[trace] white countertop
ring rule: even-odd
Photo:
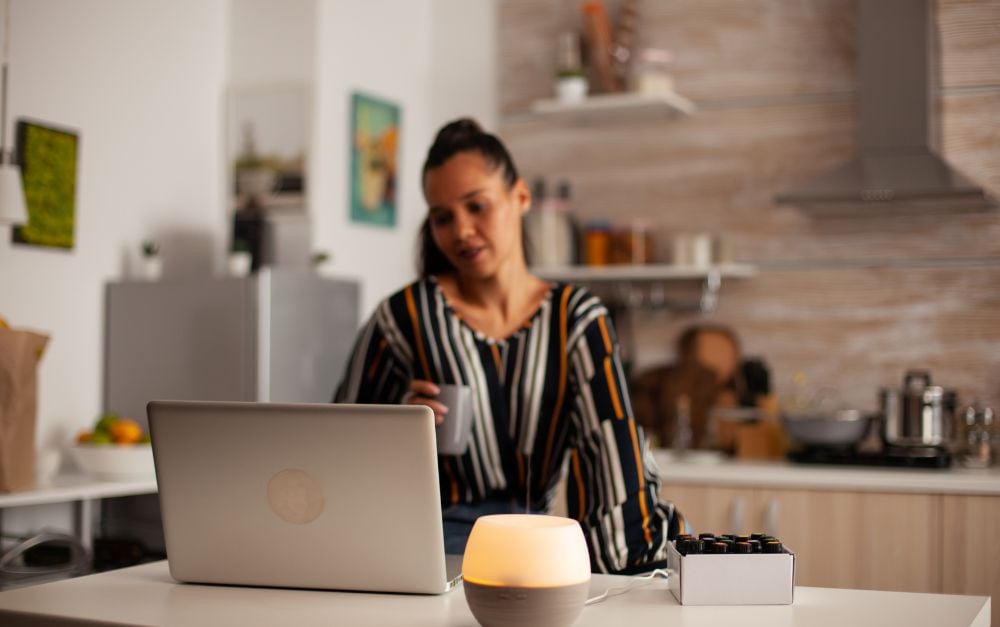
[[[56,503],[80,500],[157,493],[157,484],[154,477],[117,481],[107,481],[99,480],[82,475],[60,475],[47,484],[40,485],[31,490],[0,494],[0,508]]]
[[[654,450],[654,455],[664,483],[678,485],[759,486],[784,488],[940,494],[1000,495],[1000,468],[981,469],[953,468],[940,470],[832,465],[797,464],[785,461],[762,462],[744,461],[721,458],[693,461],[677,460],[668,450]]]
[[[91,624],[174,625],[188,627],[224,625],[261,626],[283,625],[422,626],[476,626],[460,588],[444,595],[395,595],[179,584],[170,577],[166,561],[0,593],[0,624],[44,624],[48,626]],[[846,590],[796,587],[794,604],[787,606],[684,607],[675,601],[664,580],[632,582],[622,576],[594,575],[590,595],[595,596],[612,587],[630,584],[636,588],[585,608],[576,626],[667,625],[674,627],[697,627],[727,625],[749,627],[849,625],[853,627],[904,625],[911,627],[987,627],[990,620],[990,599],[983,597]]]

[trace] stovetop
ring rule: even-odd
[[[813,447],[790,452],[787,456],[790,461],[797,463],[889,467],[936,469],[946,469],[950,467],[952,459],[950,454],[945,450],[931,447],[923,448],[887,448],[880,452],[861,452],[849,448],[845,449]]]

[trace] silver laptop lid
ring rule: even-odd
[[[147,405],[170,571],[180,581],[231,584],[415,593],[442,593],[451,587],[445,564],[433,414],[428,407],[402,406],[154,401]]]

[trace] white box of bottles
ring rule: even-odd
[[[786,605],[793,604],[795,559],[794,553],[784,546],[779,553],[722,554],[690,553],[685,555],[678,551],[675,542],[668,544],[668,566],[671,571],[668,588],[681,605]]]

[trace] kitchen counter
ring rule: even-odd
[[[669,450],[659,449],[653,452],[661,476],[672,485],[718,485],[852,491],[995,496],[1000,495],[1000,468],[981,469],[955,468],[940,470],[834,465],[797,464],[786,461],[744,461],[725,458],[694,461],[679,460]]]
[[[165,561],[80,578],[0,593],[0,624],[60,626],[106,624],[178,625],[189,627],[225,624],[254,625],[393,625],[476,626],[461,588],[442,595],[400,595],[180,584],[171,578]],[[636,581],[620,576],[594,575],[590,588],[591,598],[613,587],[632,585],[632,589],[585,608],[575,625],[671,625],[678,626],[739,625],[743,627],[850,625],[854,627],[898,625],[917,627],[988,627],[991,604],[987,597],[903,593],[796,587],[794,604],[782,606],[680,606],[668,590],[666,580]]]
[[[157,493],[157,485],[155,477],[141,477],[130,480],[109,481],[96,479],[80,474],[59,475],[49,483],[40,484],[36,488],[24,491],[0,494],[0,508],[37,505],[84,500]]]
[[[0,494],[0,535],[3,531],[3,510],[7,508],[42,505],[67,502],[74,504],[73,527],[74,534],[84,548],[91,549],[95,519],[99,517],[98,500],[105,498],[151,494],[155,494],[158,489],[155,477],[137,477],[130,480],[112,481],[96,479],[82,474],[59,475],[50,482],[39,484],[36,488],[18,492]]]

